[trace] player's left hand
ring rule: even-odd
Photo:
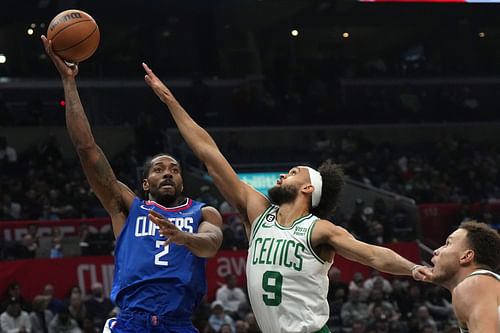
[[[143,67],[146,72],[145,79],[146,83],[152,88],[155,93],[165,105],[168,102],[175,101],[174,97],[170,91],[165,85],[153,72],[145,63],[141,63]]]
[[[433,273],[431,268],[426,266],[421,265],[423,266],[419,266],[412,271],[412,275],[415,280],[419,281],[428,282],[432,282],[432,277]]]
[[[159,226],[160,230],[159,233],[167,239],[163,245],[166,246],[171,243],[174,243],[178,245],[185,245],[189,234],[181,230],[174,224],[162,215],[150,209],[148,217],[152,222]]]

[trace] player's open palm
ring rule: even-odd
[[[154,223],[159,226],[160,230],[160,234],[166,238],[164,245],[165,246],[171,243],[174,243],[178,245],[185,245],[186,241],[186,233],[178,228],[177,226],[160,214],[152,210],[149,210],[148,218]]]
[[[168,100],[173,100],[174,98],[170,91],[164,84],[153,72],[145,63],[141,63],[143,67],[146,72],[145,79],[146,83],[152,88],[155,93],[160,99],[162,102],[167,103]]]
[[[78,64],[71,64],[67,63],[57,55],[54,52],[52,48],[52,42],[43,35],[41,37],[46,52],[53,62],[60,74],[63,79],[69,77],[75,77],[78,73]]]

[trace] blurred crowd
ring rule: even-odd
[[[377,270],[372,270],[369,277],[357,272],[347,284],[341,278],[341,271],[333,266],[329,273],[329,285],[328,300],[330,307],[330,317],[327,324],[332,332],[355,333],[458,333],[459,331],[454,315],[449,292],[440,287],[428,284],[417,283],[407,278],[382,276]],[[104,324],[107,319],[116,315],[121,310],[114,306],[100,283],[93,283],[90,295],[83,295],[79,287],[75,286],[68,291],[66,298],[61,300],[54,297],[54,285],[48,284],[31,300],[26,300],[22,295],[21,287],[16,281],[9,284],[7,293],[0,302],[0,332],[47,332],[51,333],[68,332],[76,333],[85,332],[101,332]],[[237,277],[229,273],[225,278],[225,283],[217,289],[214,300],[204,298],[193,316],[193,322],[201,333],[260,333],[259,329],[249,303],[246,289],[239,287]]]

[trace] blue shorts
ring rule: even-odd
[[[103,333],[140,333],[144,332],[159,333],[198,333],[198,331],[193,325],[191,319],[186,319],[184,320],[167,316],[155,315],[149,313],[132,311],[121,311],[116,318],[109,318],[104,326]]]

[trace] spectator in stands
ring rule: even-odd
[[[249,312],[245,317],[245,320],[248,325],[248,328],[247,333],[259,333],[261,332],[256,320],[255,316],[253,312]]]
[[[424,293],[426,294],[424,304],[428,309],[431,316],[437,321],[444,322],[448,322],[450,318],[454,317],[453,306],[451,302],[447,299],[444,294],[446,291],[445,289],[439,286],[433,286]]]
[[[71,318],[68,306],[64,306],[61,310],[52,320],[49,326],[49,333],[81,333],[82,331],[78,325],[77,321]]]
[[[47,309],[50,299],[48,296],[42,295],[38,295],[34,297],[32,304],[32,311],[29,315],[31,323],[31,327],[32,333],[47,333],[49,328],[50,323],[54,316],[51,311]]]
[[[54,295],[55,292],[54,287],[52,284],[46,284],[44,287],[43,291],[43,295],[47,297],[48,299],[48,303],[47,308],[51,311],[53,315],[56,315],[60,310],[63,307],[64,303],[63,301],[55,298]]]
[[[378,315],[384,314],[388,318],[392,318],[396,313],[395,309],[391,303],[384,299],[384,295],[382,290],[378,289],[373,289],[370,296],[370,300],[368,304],[368,311],[374,315],[376,319]],[[377,313],[378,310],[382,313]],[[376,311],[377,306],[379,309]]]
[[[10,297],[7,308],[0,316],[0,326],[1,332],[12,332],[27,333],[31,332],[31,323],[30,318],[28,312],[22,310],[19,298],[15,297]]]
[[[78,231],[80,239],[80,244],[79,242],[81,256],[88,256],[92,253],[90,241],[91,236],[88,223],[84,222],[81,222],[78,227]]]
[[[51,163],[63,160],[62,159],[62,153],[59,142],[58,143],[57,138],[54,133],[49,133],[46,139],[37,146],[37,150],[39,161],[43,163]]]
[[[116,313],[113,313],[114,305],[108,297],[104,294],[103,285],[98,282],[94,282],[91,287],[91,294],[89,299],[85,302],[85,306],[87,310],[87,314],[92,318],[96,327],[101,332],[107,319],[116,316]]]
[[[348,285],[344,282],[342,281],[341,276],[341,271],[336,267],[332,266],[328,273],[329,281],[329,286],[327,298],[328,300],[332,300],[333,298],[334,293],[335,295],[337,289],[343,289],[344,297],[343,302],[347,301],[349,292]]]
[[[415,236],[414,232],[414,228],[410,214],[407,208],[404,203],[400,198],[394,201],[392,218],[391,223],[393,227],[393,233],[394,237],[399,241],[407,241],[414,240]]]
[[[424,305],[420,305],[422,306],[419,306],[415,314],[415,315],[417,322],[417,326],[420,331],[426,326],[429,326],[433,328],[432,333],[436,333],[437,331],[437,325],[434,319],[430,314],[428,308]]]
[[[241,304],[248,302],[247,297],[245,293],[241,288],[237,286],[238,281],[236,276],[234,274],[228,273],[225,278],[226,284],[220,287],[216,292],[216,300],[221,302],[224,309],[226,313],[230,315],[234,319],[238,319],[238,310]]]
[[[75,319],[80,327],[82,326],[84,317],[87,317],[87,309],[83,300],[83,297],[81,293],[72,293],[69,304],[68,309],[70,313],[71,318]]]
[[[392,292],[392,287],[390,282],[382,276],[378,270],[371,268],[370,272],[371,276],[370,278],[366,279],[363,283],[364,288],[367,290],[373,290],[374,286],[377,281],[380,281],[382,285],[382,291],[387,294],[393,293]]]
[[[31,310],[31,305],[21,294],[21,286],[16,282],[10,282],[7,289],[7,294],[6,298],[2,301],[0,308],[0,312],[4,312],[12,299],[13,298],[17,299],[20,303],[21,307],[22,310],[28,312],[28,314]]]
[[[35,258],[36,253],[37,245],[30,234],[24,234],[22,242],[16,242],[12,243],[6,250],[6,254],[9,259],[28,259]]]
[[[412,313],[415,313],[419,307],[425,304],[425,300],[424,300],[422,291],[421,286],[420,284],[412,283],[411,283],[408,294],[409,298],[409,301],[412,306]]]
[[[368,305],[365,303],[360,301],[360,289],[352,289],[349,293],[349,300],[342,305],[341,310],[341,317],[343,329],[347,331],[351,328],[355,321],[355,320],[366,321],[370,314],[368,310]]]
[[[55,214],[52,210],[50,205],[48,203],[43,205],[42,210],[37,218],[39,220],[58,220],[60,219],[59,215]]]
[[[213,195],[210,189],[210,186],[206,185],[202,185],[199,190],[199,195],[195,200],[206,203],[208,205],[214,207],[218,207],[219,205],[217,198]]]
[[[98,333],[102,332],[102,329],[97,329],[94,325],[94,321],[89,317],[85,317],[82,324],[82,332],[85,333]]]
[[[218,333],[233,333],[233,329],[230,324],[226,323],[224,323],[217,332]]]
[[[355,320],[353,320],[350,332],[353,333],[365,333],[367,332],[366,329],[365,321],[357,319]]]
[[[355,204],[354,210],[348,223],[349,229],[356,237],[358,239],[364,241],[369,241],[369,226],[367,218],[364,214],[365,202],[363,199],[356,199]]]
[[[52,247],[50,251],[50,258],[60,258],[64,257],[62,250],[61,238],[57,237],[52,237]]]
[[[248,331],[248,323],[243,320],[237,320],[235,323],[235,333],[247,333]]]
[[[230,325],[233,330],[234,328],[234,323],[233,319],[229,315],[225,313],[225,310],[222,302],[218,300],[217,300],[212,303],[211,307],[212,309],[212,313],[209,318],[209,322],[211,327],[217,332],[220,330],[221,326],[225,323]]]
[[[365,289],[364,286],[364,282],[365,280],[363,274],[359,272],[356,272],[353,276],[353,277],[349,284],[349,292],[354,289],[358,289],[360,292],[360,300],[364,302],[368,300],[370,295],[370,290]]]
[[[12,200],[11,194],[7,193],[9,192],[4,192],[2,196],[2,200],[0,203],[0,220],[17,220],[21,218],[21,214],[22,208],[21,204]]]
[[[388,244],[392,242],[392,239],[388,237],[389,236],[385,233],[385,229],[383,224],[379,222],[375,222],[373,225],[372,233],[370,236],[371,238],[370,243],[380,245],[384,244]]]
[[[5,174],[10,173],[8,172],[13,172],[17,161],[17,152],[15,148],[9,145],[6,136],[0,136],[0,173]]]
[[[392,281],[392,292],[389,296],[389,299],[392,303],[394,307],[403,317],[403,318],[407,318],[407,316],[412,314],[413,307],[412,303],[409,298],[408,293],[408,282],[395,277]]]
[[[219,206],[219,212],[222,214],[237,214],[238,212],[235,208],[230,205],[226,200],[223,200],[221,204]]]

